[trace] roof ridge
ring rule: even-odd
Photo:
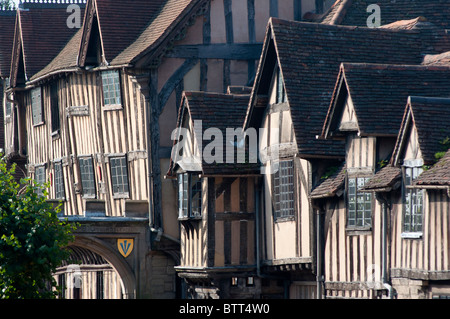
[[[450,65],[425,65],[403,64],[376,63],[342,62],[341,67],[345,69],[360,69],[383,70],[431,70],[429,71],[438,70],[446,70],[450,69]]]
[[[201,91],[197,91],[194,90],[190,91],[184,91],[184,95],[187,97],[197,97],[201,96],[216,97],[229,97],[227,98],[238,97],[247,98],[251,95],[249,94],[243,94],[225,93],[215,92]]]
[[[420,30],[414,29],[404,29],[382,28],[370,28],[366,26],[345,25],[337,24],[328,24],[315,22],[290,20],[273,17],[270,17],[269,22],[272,26],[275,25],[282,25],[299,26],[304,27],[325,29],[336,30],[364,30],[364,32],[378,32],[395,33],[416,34],[420,34]]]
[[[431,104],[450,104],[450,97],[436,97],[416,96],[409,96],[408,99],[408,104],[415,103],[419,103],[426,104],[430,103]]]

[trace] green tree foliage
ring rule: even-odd
[[[54,298],[58,292],[52,288],[57,287],[52,274],[65,258],[69,255],[65,248],[73,238],[72,233],[74,226],[58,219],[57,214],[60,210],[60,205],[56,209],[41,196],[36,193],[38,187],[43,187],[28,179],[22,179],[20,185],[13,177],[15,165],[9,170],[3,157],[0,160],[0,299],[23,299]],[[43,190],[45,196],[47,191]]]

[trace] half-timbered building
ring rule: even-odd
[[[287,21],[272,18],[269,23],[244,128],[254,127],[264,129],[260,137],[259,152],[266,155],[266,162],[262,163],[267,171],[263,175],[264,209],[262,213],[260,256],[262,269],[275,277],[284,279],[286,283],[284,296],[312,298],[323,294],[316,290],[317,280],[322,281],[317,252],[317,226],[320,222],[320,216],[316,216],[309,196],[313,187],[321,182],[321,177],[332,174],[330,168],[339,169],[346,155],[344,141],[317,140],[335,87],[341,61],[421,64],[423,58],[422,53],[435,48],[431,45],[422,46],[427,40],[421,32],[404,30],[357,28]],[[395,138],[401,119],[401,110],[397,120],[397,128],[392,128],[391,148],[395,142]],[[363,153],[361,161],[368,162],[367,166],[376,164],[375,159]],[[374,45],[380,50],[372,50]],[[364,147],[370,147],[368,142]]]
[[[249,94],[190,92],[184,92],[178,118],[177,133],[172,153],[172,162],[167,177],[174,178],[178,186],[178,217],[181,227],[181,252],[180,265],[176,267],[178,275],[186,280],[189,285],[188,291],[190,298],[259,298],[261,293],[261,284],[256,272],[255,240],[256,196],[259,175],[256,161],[249,161],[248,153],[243,142],[242,127],[249,100]],[[256,133],[250,138],[257,138]]]
[[[16,10],[4,8],[0,5],[0,102],[1,100],[0,107],[0,154],[5,155],[10,164],[13,160],[16,164],[16,169],[15,176],[17,180],[26,176],[25,167],[26,161],[18,156],[18,153],[10,149],[6,149],[6,145],[10,146],[13,139],[17,139],[17,133],[10,129],[13,127],[9,124],[17,117],[13,103],[11,94],[7,94],[6,91],[9,87],[10,79],[11,54],[13,45],[14,31],[16,16]],[[4,130],[5,126],[9,128],[8,130]]]
[[[387,243],[391,240],[387,230],[391,225],[384,214],[390,202],[388,198],[361,191],[365,184],[377,182],[376,171],[387,164],[393,151],[404,111],[404,103],[410,94],[449,96],[448,84],[446,79],[449,71],[448,67],[365,64],[351,64],[342,64],[322,134],[324,138],[345,139],[346,158],[343,167],[336,167],[337,173],[312,192],[311,196],[324,215],[323,234],[323,270],[325,293],[328,298],[339,297],[353,297],[374,298],[384,290],[391,295],[388,264],[389,258]]]
[[[28,175],[40,183],[49,181],[48,200],[62,205],[61,217],[80,224],[73,247],[74,255],[94,253],[103,258],[82,258],[87,263],[81,271],[86,281],[82,281],[80,291],[66,292],[66,296],[86,297],[95,295],[95,281],[104,282],[100,277],[85,274],[83,269],[114,270],[110,292],[98,295],[131,298],[155,297],[168,298],[179,296],[181,283],[176,278],[173,266],[180,262],[180,230],[177,217],[177,187],[169,180],[163,180],[161,172],[169,167],[170,150],[172,145],[171,132],[174,128],[183,90],[205,90],[225,93],[229,85],[252,84],[268,18],[272,16],[299,20],[304,12],[317,9],[314,0],[273,1],[184,0],[138,1],[131,2],[92,0],[78,1],[67,11],[69,3],[45,3],[23,2],[17,12],[9,94],[13,94],[17,115],[5,128],[14,135],[5,147],[27,161]],[[61,281],[67,281],[68,271],[62,269],[59,273]],[[134,248],[124,253],[124,240]]]
[[[389,239],[388,252],[388,268],[393,292],[397,298],[441,298],[449,295],[448,277],[449,267],[449,239],[448,232],[449,226],[448,167],[448,138],[450,134],[448,126],[449,98],[444,98],[417,96],[409,96],[394,151],[388,166],[379,171],[366,187],[367,191],[375,192],[379,198],[386,198],[386,220]]]

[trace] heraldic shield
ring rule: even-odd
[[[132,251],[134,247],[134,240],[132,239],[118,239],[117,242],[118,249],[122,256],[126,258],[127,257],[129,256]]]

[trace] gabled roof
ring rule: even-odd
[[[401,20],[407,20],[414,19],[420,16],[424,17],[428,21],[441,28],[450,28],[450,7],[448,1],[442,0],[429,0],[423,1],[401,0],[379,0],[375,1],[371,0],[337,0],[331,8],[321,17],[317,20],[323,23],[360,26],[366,26],[367,19],[372,13],[372,11],[367,12],[368,5],[377,4],[380,8],[381,25],[389,24]]]
[[[201,13],[202,6],[209,0],[163,0],[157,12],[149,19],[146,27],[133,42],[112,60],[111,65],[118,65],[128,63],[135,64],[139,59],[148,54],[152,55],[168,50],[170,46],[167,42],[173,40],[169,35],[184,27],[186,23],[197,15]]]
[[[89,0],[86,12],[86,18],[84,26],[80,51],[80,65],[84,67],[84,61],[87,53],[87,49],[92,28],[96,28],[93,20],[97,18],[104,63],[108,65],[124,65],[132,63],[140,55],[149,51],[159,41],[167,35],[184,19],[190,18],[189,14],[193,8],[197,8],[205,0],[135,0],[131,1],[113,0]]]
[[[429,169],[425,171],[417,178],[413,184],[417,186],[446,186],[450,187],[450,150],[448,150],[443,158],[442,158],[434,165]]]
[[[399,182],[401,178],[402,174],[401,168],[392,165],[388,165],[380,169],[369,181],[361,190],[365,191],[388,192],[400,186]]]
[[[194,18],[206,0],[158,0],[154,1],[142,0],[127,1],[117,0],[88,0],[85,12],[85,17],[82,28],[78,30],[54,59],[30,79],[33,81],[54,73],[70,70],[85,66],[87,54],[91,38],[96,33],[91,31],[97,27],[99,39],[99,48],[103,57],[101,63],[111,66],[122,66],[133,65],[143,57],[147,63],[154,54],[158,54],[170,48],[169,43],[186,24],[188,20]]]
[[[394,165],[399,165],[410,132],[414,124],[417,130],[419,147],[423,158],[424,164],[430,165],[435,163],[435,153],[442,151],[442,143],[446,138],[450,137],[450,98],[422,97],[411,96],[408,99],[399,133],[391,162]]]
[[[346,172],[346,167],[344,163],[334,174],[323,181],[316,187],[312,191],[310,195],[311,198],[316,199],[322,198],[331,197],[338,195],[340,191],[343,191],[344,186],[345,182]]]
[[[224,139],[224,144],[223,149],[225,153],[226,142],[226,132],[227,128],[238,129],[242,128],[249,99],[249,94],[229,94],[202,92],[183,92],[182,102],[179,111],[177,122],[177,128],[181,128],[181,126],[186,117],[189,116],[191,122],[195,125],[195,121],[201,121],[202,125],[202,132],[196,131],[200,128],[194,126],[194,138],[198,140],[202,138],[203,134],[208,128],[216,128],[221,131]],[[258,167],[257,163],[226,163],[224,155],[224,163],[206,163],[203,158],[201,166],[202,173],[207,174],[243,174],[255,171]],[[167,176],[173,176],[176,165],[171,157],[171,163]],[[203,148],[208,145],[211,141],[202,141]],[[178,141],[174,140],[174,148]],[[198,136],[200,132],[202,136]]]
[[[16,16],[16,10],[3,10],[2,11],[0,7],[0,78],[5,77],[9,77],[10,73],[11,59],[13,43],[14,35],[14,28]]]
[[[125,1],[117,0],[89,0],[86,10],[86,19],[83,28],[82,45],[80,49],[80,62],[82,67],[84,63],[93,28],[97,28],[100,36],[102,53],[105,64],[109,64],[115,57],[132,43],[141,33],[146,28],[153,16],[157,14],[165,0],[152,0],[154,1],[142,0]],[[98,23],[94,24],[95,19]]]
[[[67,21],[69,15],[66,10],[69,4],[65,3],[36,3],[26,2],[21,4],[21,8],[17,9],[16,28],[14,39],[14,44],[11,69],[11,85],[15,86],[17,78],[17,73],[21,63],[21,53],[23,56],[23,64],[26,81],[30,79],[52,61],[55,57],[77,31],[77,28],[68,28]],[[76,3],[81,7],[85,7],[81,0]],[[83,14],[84,10],[80,10],[80,14]]]
[[[342,63],[336,84],[336,88],[333,94],[321,135],[323,138],[343,134],[338,130],[347,96],[351,99],[358,125],[357,131],[360,136],[391,136],[396,137],[400,128],[405,108],[405,103],[410,95],[423,96],[450,97],[450,66],[395,65],[385,64]]]
[[[431,51],[435,51],[428,41],[420,32],[409,30],[373,29],[360,27],[351,27],[289,21],[271,18],[267,29],[266,36],[246,119],[245,125],[252,123],[253,109],[259,95],[267,94],[274,63],[279,63],[283,77],[292,118],[300,156],[335,156],[344,157],[344,149],[342,144],[328,141],[316,140],[316,135],[320,134],[327,112],[339,71],[340,62],[380,63],[393,64],[420,64],[423,58],[422,54]]]

